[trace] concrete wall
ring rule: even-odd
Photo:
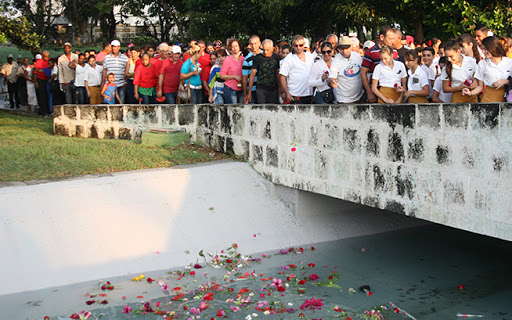
[[[181,106],[144,106],[84,107],[62,106],[54,122],[57,135],[136,138],[148,127],[184,128],[197,139],[220,151],[233,152],[247,159],[257,171],[274,183],[388,210],[451,226],[512,241],[512,165],[510,158],[512,151],[512,105],[503,104],[412,105],[334,105],[328,106],[285,105],[217,106],[213,105]],[[69,119],[68,113],[76,119]]]

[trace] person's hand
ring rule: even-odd
[[[244,100],[245,105],[246,104],[249,104],[251,102],[252,98],[252,94],[247,94]]]
[[[192,72],[192,73],[194,76],[199,75],[199,71],[197,70],[193,71]]]
[[[337,80],[335,79],[330,78],[328,81],[328,85],[332,88],[337,88],[338,84]]]
[[[405,99],[408,99],[411,95],[410,91],[406,91],[404,94]]]
[[[240,76],[234,76],[233,79],[239,81],[239,83],[242,79],[242,77]]]
[[[369,103],[375,103],[377,102],[377,98],[373,92],[368,92],[367,94]]]
[[[162,90],[161,89],[157,91],[157,97],[160,97],[158,98],[162,97]]]
[[[394,104],[395,102],[396,101],[390,98],[384,98],[383,101],[389,104]]]
[[[138,92],[135,92],[134,95],[135,100],[138,102],[139,102],[139,96]]]
[[[289,93],[285,93],[284,98],[285,101],[290,102],[293,100],[293,96]]]
[[[498,89],[502,87],[507,84],[507,80],[505,79],[501,79],[503,80],[499,80],[493,83],[492,86],[496,89]]]
[[[213,96],[210,95],[208,98],[209,102],[212,103],[213,103],[214,99],[213,100]]]
[[[323,72],[325,73],[322,75],[322,81],[324,81],[328,78],[329,74],[327,72]]]
[[[478,86],[477,81],[473,80],[472,84],[469,86],[470,90],[473,90],[474,89]]]
[[[406,92],[405,88],[403,86],[399,85],[396,87],[396,91],[401,93],[402,92]]]
[[[471,90],[468,88],[463,88],[462,90],[462,94],[465,95],[469,95],[467,96],[471,95]]]
[[[87,94],[90,99],[91,96],[91,92],[89,91],[87,91]]]

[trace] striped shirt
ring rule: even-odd
[[[248,76],[247,83],[248,85],[249,83],[249,78],[252,71],[252,68],[255,55],[251,52],[249,52],[249,53],[245,58],[243,64],[242,71],[242,75],[244,76]],[[254,84],[252,88],[252,92],[256,90],[257,77],[255,77],[254,82]],[[260,52],[258,54],[262,52],[260,50]]]
[[[373,72],[375,68],[380,62],[380,52],[379,52],[381,48],[377,43],[372,47],[366,50],[363,60],[362,65],[362,67],[369,68],[369,74],[373,73]],[[394,60],[398,60],[398,54],[397,50],[393,48],[393,56]]]
[[[114,82],[118,87],[122,86],[126,83],[125,78],[125,69],[127,62],[128,64],[128,59],[126,55],[119,53],[117,57],[112,54],[106,55],[103,66],[106,70],[107,74],[112,73],[114,74],[115,78]]]

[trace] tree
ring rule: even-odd
[[[24,17],[10,18],[3,9],[0,8],[0,39],[9,40],[20,49],[30,50],[33,54],[41,51],[41,43],[44,37],[32,31],[33,25]]]

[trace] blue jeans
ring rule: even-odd
[[[217,92],[217,94],[213,102],[215,104],[224,104],[224,100],[223,93],[221,93]]]
[[[124,104],[126,92],[124,85],[122,86],[118,86],[117,89],[118,94],[121,100],[122,101],[117,101],[118,103],[123,104]]]
[[[86,97],[87,95],[85,87],[75,87],[74,91],[75,101],[76,104],[85,104],[86,102]]]
[[[156,104],[156,96],[152,96],[144,95],[139,93],[139,98],[143,99],[141,103],[145,105],[152,104]]]
[[[191,104],[199,104],[203,103],[202,100],[202,89],[191,89]]]
[[[135,100],[134,95],[134,90],[133,79],[127,79],[126,86],[126,91],[127,97],[126,102],[129,104],[136,104],[139,102]]]
[[[164,94],[165,99],[165,103],[170,104],[176,104],[177,94],[177,92],[169,92]]]
[[[236,91],[231,88],[227,86],[224,86],[224,100],[225,104],[242,104],[243,102],[243,93],[240,89],[240,91]]]
[[[315,104],[326,104],[326,103],[320,94],[320,91],[319,93],[317,89],[317,92],[315,94]]]

